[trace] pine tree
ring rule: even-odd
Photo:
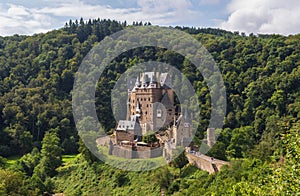
[[[44,181],[47,177],[53,177],[56,173],[56,168],[60,166],[62,161],[61,153],[62,151],[61,147],[59,146],[60,140],[55,131],[50,131],[45,134],[45,135],[42,142],[41,157],[40,163],[35,167],[34,172],[40,179]]]

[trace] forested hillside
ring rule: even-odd
[[[157,195],[163,190],[165,194],[186,195],[209,195],[214,193],[218,195],[229,194],[233,195],[252,194],[260,195],[295,194],[300,192],[300,41],[300,35],[287,36],[275,35],[247,35],[216,29],[201,29],[181,27],[173,27],[191,34],[204,45],[212,55],[220,69],[226,86],[227,102],[227,113],[224,125],[217,142],[209,152],[210,155],[220,159],[231,161],[231,165],[216,174],[210,175],[189,165],[179,169],[177,164],[146,172],[127,172],[115,169],[95,159],[84,146],[78,137],[72,114],[71,95],[75,74],[83,58],[94,45],[108,35],[131,26],[120,22],[108,20],[90,20],[86,22],[81,21],[70,21],[61,29],[42,34],[27,36],[16,35],[8,37],[0,37],[0,191],[0,195],[38,195],[44,192],[63,192],[69,195],[118,194],[130,194],[137,195],[141,193]],[[204,137],[210,115],[210,97],[208,88],[201,75],[191,63],[179,54],[161,48],[145,47],[129,51],[114,60],[99,81],[97,88],[96,105],[98,113],[106,113],[105,118],[100,118],[107,132],[111,132],[115,125],[110,106],[110,94],[117,80],[126,69],[138,63],[153,60],[169,63],[184,73],[193,85],[198,96],[201,110],[200,125],[193,142],[199,145]],[[62,155],[79,154],[72,160],[62,160]],[[149,23],[137,22],[132,25],[152,25]],[[11,157],[18,157],[15,162],[11,164]]]

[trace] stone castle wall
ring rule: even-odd
[[[136,158],[153,158],[157,157],[162,156],[162,149],[161,147],[157,148],[145,147],[137,146],[139,147],[134,146],[130,147],[131,146],[123,146],[113,145],[110,151],[112,155],[129,159]]]
[[[116,134],[116,142],[123,141],[133,141],[134,139],[134,134],[135,133],[131,132],[117,131]]]
[[[186,156],[188,159],[189,163],[194,165],[200,169],[203,170],[208,171],[210,174],[215,172],[220,171],[220,170],[223,165],[227,165],[230,163],[228,162],[216,159],[213,159],[212,161],[211,157],[204,155],[197,156],[193,154],[187,153],[186,152]],[[216,167],[215,169],[213,166],[214,164]],[[216,168],[217,170],[217,171],[215,170]]]

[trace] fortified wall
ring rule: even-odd
[[[213,158],[202,154],[201,155],[197,155],[193,153],[186,152],[186,156],[190,164],[194,165],[198,168],[202,170],[208,171],[211,174],[220,171],[220,170],[223,165],[229,165],[229,162],[224,161],[216,159]]]
[[[157,148],[136,146],[128,146],[110,145],[109,150],[109,154],[112,155],[129,159],[136,158],[153,158],[162,156],[162,148],[160,147]]]

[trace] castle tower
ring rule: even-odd
[[[135,85],[131,87],[133,89],[128,91],[128,116],[136,115],[143,129],[143,132],[147,132],[147,130],[155,131],[160,128],[166,126],[171,123],[175,114],[174,99],[174,94],[173,89],[170,88],[170,85],[166,85],[170,79],[168,73],[150,72],[144,72],[137,77],[135,81]]]
[[[211,147],[216,143],[215,128],[208,128],[207,131],[207,143],[209,147]]]
[[[128,96],[127,103],[127,107],[126,120],[129,120],[130,118],[130,99]]]

